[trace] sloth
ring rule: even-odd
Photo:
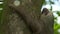
[[[33,33],[34,34],[53,34],[54,31],[53,30],[54,18],[53,13],[48,10],[47,8],[43,8],[43,12],[42,10],[40,20],[36,19],[33,19],[29,13],[28,15],[23,6],[16,7],[15,5],[11,4],[10,3],[9,7],[14,9],[15,10],[21,15],[23,15],[20,17],[23,17],[23,21],[24,19],[27,25],[31,30]]]

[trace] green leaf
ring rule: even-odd
[[[57,11],[58,16],[60,16],[60,11]]]

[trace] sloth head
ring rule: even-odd
[[[46,8],[43,8],[42,13],[43,14],[47,15],[49,12],[50,11]]]

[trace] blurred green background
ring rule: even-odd
[[[60,34],[60,0],[45,0],[44,5],[43,3],[42,10],[44,7],[47,8],[53,12],[54,18],[54,34]],[[1,15],[2,17],[3,7],[3,1],[0,0],[0,25],[1,25],[1,21],[2,23],[1,18],[2,18]],[[1,26],[0,26],[0,27],[1,27]]]

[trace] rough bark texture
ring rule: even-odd
[[[3,17],[1,18],[3,18],[2,21],[4,23],[2,29],[3,34],[31,34],[30,29],[29,31],[29,27],[28,29],[25,23],[22,19],[18,14],[18,13],[15,12],[15,10],[9,8],[8,6],[10,3],[14,3],[12,2],[16,0],[5,0],[4,4],[5,2],[4,7]],[[7,18],[7,19],[6,20],[6,18]]]
[[[50,25],[48,24],[48,28],[44,26],[47,25],[45,24],[47,22],[47,23],[50,23],[51,21],[50,22],[47,22],[47,19],[46,19],[46,22],[44,20],[45,19],[45,17],[43,17],[44,19],[41,19],[41,22],[39,18],[40,18],[41,15],[41,8],[44,1],[44,0],[20,0],[21,3],[20,3],[20,5],[18,6],[18,8],[17,8],[18,10],[13,9],[13,8],[9,7],[10,4],[13,4],[13,3],[15,0],[6,0],[4,1],[4,10],[2,15],[3,15],[2,20],[1,22],[3,23],[2,30],[1,32],[4,32],[2,34],[53,34],[53,30],[52,33],[48,32],[48,30],[50,30],[50,29],[48,29],[48,28],[50,28]],[[19,11],[19,10],[23,12],[23,15],[24,15],[24,13],[25,13],[25,17],[26,19],[23,19],[24,17],[22,17],[22,14],[19,13],[19,12],[16,12]],[[31,21],[32,24],[29,23],[30,22],[30,20],[27,20],[31,18],[31,20],[32,20],[32,18],[33,18],[33,21]],[[35,26],[32,26],[32,25],[34,25],[33,23],[35,23]],[[36,26],[36,23],[38,24],[38,27]],[[30,24],[32,27],[29,27]],[[33,28],[31,31],[30,28]],[[46,28],[46,30],[42,28]],[[35,22],[35,19],[37,22]],[[19,7],[21,7],[20,9]],[[37,23],[38,21],[39,23]],[[51,27],[52,29],[53,27]],[[35,30],[35,28],[37,29]],[[30,18],[29,18],[30,15]],[[26,11],[26,13],[25,12]],[[33,17],[31,18],[31,17]],[[45,31],[47,31],[45,32]],[[13,6],[14,6],[14,5]],[[18,8],[19,8],[19,9]],[[24,11],[24,12],[23,11]],[[28,16],[27,15],[28,15]],[[26,16],[27,16],[27,17]],[[28,17],[28,18],[27,17]],[[47,18],[47,17],[46,17]],[[49,18],[48,18],[49,19]],[[25,21],[26,20],[26,21]],[[43,21],[44,21],[44,22]],[[28,24],[27,23],[28,23]],[[39,23],[40,23],[40,24]],[[44,24],[43,24],[44,23]],[[52,24],[52,23],[51,23]],[[44,24],[45,24],[45,25]],[[36,26],[36,27],[35,27]],[[37,28],[36,28],[37,27]],[[33,30],[34,29],[34,30]],[[42,30],[41,29],[42,29]],[[48,30],[47,30],[48,29]]]

